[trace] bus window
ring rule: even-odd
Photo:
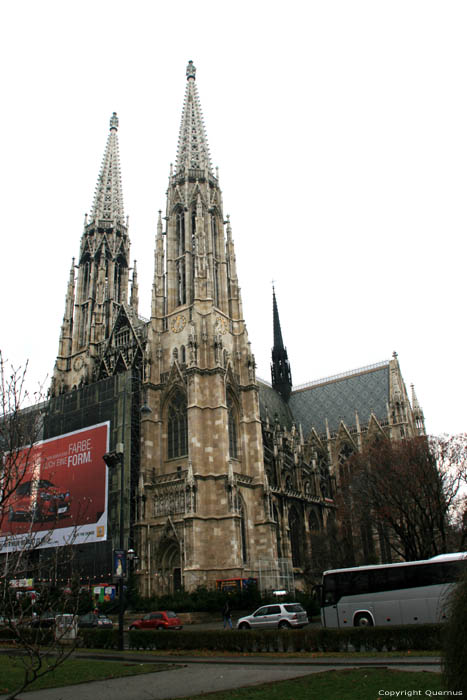
[[[369,592],[370,588],[369,577],[368,571],[358,571],[353,574],[351,584],[352,593],[364,594]]]
[[[392,568],[374,569],[371,573],[371,591],[376,592],[401,589],[406,587],[406,583],[404,573],[404,569],[400,567]]]

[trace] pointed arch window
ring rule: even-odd
[[[90,290],[91,267],[89,259],[86,259],[82,264],[83,274],[82,293],[82,297],[83,301],[87,300],[89,296]]]
[[[185,216],[183,211],[179,210],[176,215],[176,242],[177,246],[176,249],[176,253],[177,257],[183,255],[185,251]]]
[[[247,556],[247,537],[246,516],[246,512],[243,500],[239,495],[237,502],[237,508],[240,518],[240,543],[241,547],[242,563],[246,564],[248,559]]]
[[[187,419],[187,408],[186,399],[182,393],[178,391],[173,397],[168,408],[168,459],[186,456],[188,452]]]
[[[182,305],[186,303],[186,283],[185,252],[185,214],[183,210],[179,209],[176,214],[176,239],[175,243],[176,247],[176,268],[177,290],[177,305]]]
[[[213,215],[211,219],[212,244],[212,249],[214,258],[215,257],[217,257],[217,249],[218,233],[217,220],[215,215]]]
[[[237,413],[235,405],[232,397],[229,392],[227,395],[228,423],[229,441],[229,454],[231,458],[238,459],[238,445],[237,422]]]
[[[215,306],[219,306],[219,272],[218,249],[218,230],[217,219],[214,213],[211,218],[211,231],[212,243],[213,265],[213,300]]]
[[[80,347],[85,346],[87,339],[88,312],[88,303],[82,305],[81,312],[81,316],[79,326],[79,343]]]
[[[120,261],[116,261],[114,268],[114,298],[116,302],[120,302],[122,294],[122,266]]]
[[[339,474],[340,480],[342,485],[348,485],[350,480],[350,473],[349,460],[353,453],[353,449],[348,443],[344,443],[339,452],[338,457]]]
[[[292,508],[289,515],[289,529],[292,558],[292,564],[297,567],[302,565],[303,561],[302,549],[303,537],[303,527],[298,513],[295,508]]]
[[[331,481],[328,464],[328,461],[324,453],[318,451],[317,456],[317,466],[321,493],[324,498],[332,498],[333,494]]]
[[[310,513],[309,518],[309,527],[311,534],[315,534],[320,532],[321,528],[320,520],[318,515],[313,509]]]
[[[191,239],[192,253],[196,253],[196,213],[195,209],[193,209],[191,215]]]
[[[186,303],[186,288],[185,267],[185,263],[184,258],[180,258],[176,263],[177,275],[177,305],[182,305]]]
[[[273,507],[273,517],[275,524],[276,543],[277,549],[277,557],[280,558],[282,557],[282,552],[281,529],[279,512],[275,504]]]

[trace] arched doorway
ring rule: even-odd
[[[180,545],[178,541],[171,538],[167,538],[162,541],[159,549],[160,553],[159,559],[160,565],[160,569],[159,574],[162,588],[164,592],[173,593],[182,588],[182,577],[181,556]]]

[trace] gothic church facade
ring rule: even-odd
[[[125,488],[125,543],[139,552],[137,575],[141,592],[146,595],[202,585],[213,586],[218,579],[257,577],[265,588],[292,581],[302,586],[313,562],[312,533],[323,532],[336,516],[334,497],[339,485],[339,466],[373,434],[380,432],[394,439],[424,433],[424,417],[414,393],[410,402],[396,355],[387,362],[295,388],[282,335],[276,298],[273,293],[273,323],[272,384],[258,380],[242,310],[231,225],[224,212],[218,177],[212,166],[197,88],[195,66],[189,61],[175,168],[170,171],[165,218],[159,213],[155,243],[151,319],[142,319],[138,312],[138,285],[136,263],[130,266],[130,241],[123,206],[118,145],[118,118],[112,114],[110,130],[90,216],[85,219],[78,262],[73,261],[68,282],[64,316],[50,394],[58,406],[61,399],[116,376],[122,379],[113,441],[123,442],[127,479],[112,489]],[[125,425],[127,405],[134,407]],[[117,542],[116,527],[110,528],[112,539]]]

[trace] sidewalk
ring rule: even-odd
[[[236,657],[225,658],[221,657],[206,658],[162,656],[152,657],[146,658],[157,662],[175,664],[173,669],[150,674],[88,683],[61,688],[36,691],[25,691],[19,696],[19,700],[166,700],[204,693],[237,688],[269,682],[284,680],[335,669],[354,668],[365,666],[390,667],[396,669],[418,671],[422,670],[440,672],[440,659],[436,657],[390,658],[315,659],[293,658],[283,659],[259,657],[240,658]],[[129,662],[141,662],[141,657],[134,657],[128,652],[123,658]],[[122,656],[110,655],[103,658],[108,660],[116,658],[122,660]],[[82,659],[90,655],[78,654]],[[7,695],[1,695],[0,700],[4,700]]]

